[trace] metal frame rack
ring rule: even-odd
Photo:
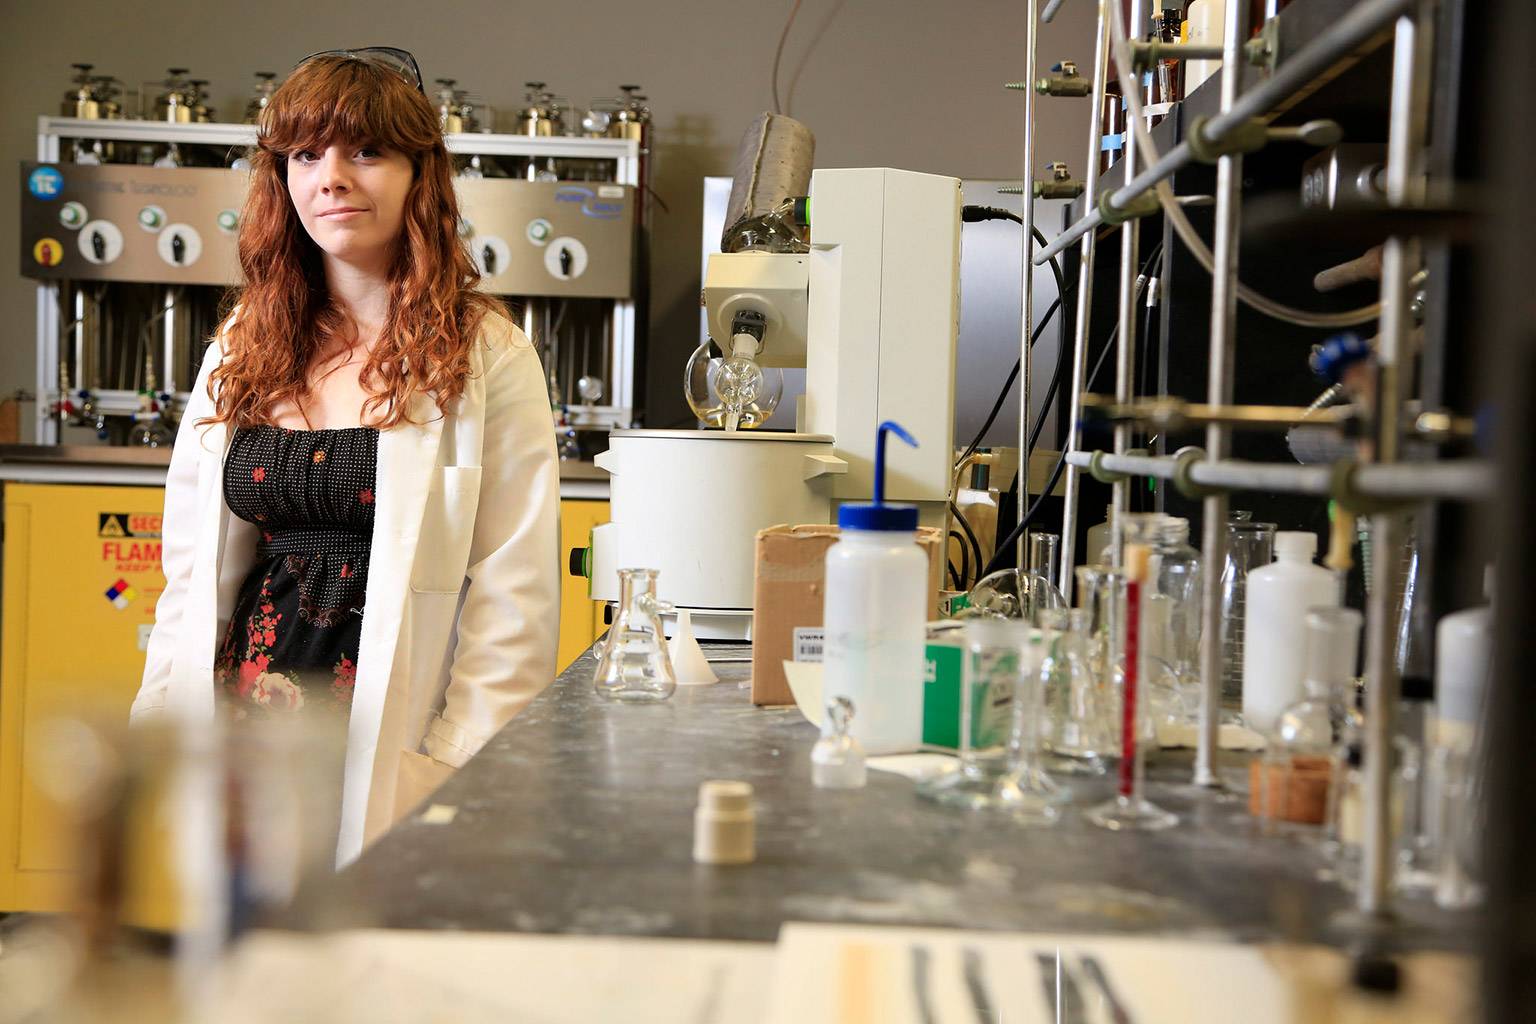
[[[1408,384],[1411,279],[1420,261],[1422,239],[1399,232],[1385,242],[1379,306],[1337,314],[1301,314],[1246,291],[1237,279],[1245,155],[1273,141],[1297,138],[1297,130],[1271,127],[1270,122],[1341,62],[1390,41],[1391,67],[1385,197],[1390,212],[1410,211],[1425,201],[1425,148],[1437,7],[1435,0],[1361,0],[1290,52],[1272,54],[1269,72],[1244,89],[1249,0],[1227,0],[1217,114],[1184,125],[1183,139],[1159,153],[1132,76],[1133,50],[1120,0],[1099,0],[1091,92],[1084,214],[1049,245],[1037,248],[1025,223],[1021,410],[1029,409],[1028,340],[1035,325],[1030,286],[1033,268],[1076,245],[1080,278],[1072,353],[1071,427],[1067,450],[1060,586],[1070,595],[1083,470],[1113,479],[1114,510],[1128,510],[1128,473],[1177,481],[1202,500],[1204,565],[1220,566],[1225,558],[1228,491],[1255,490],[1294,495],[1332,496],[1369,516],[1370,539],[1377,550],[1390,550],[1404,538],[1403,502],[1477,501],[1493,491],[1492,465],[1467,458],[1408,463],[1402,442]],[[1368,434],[1375,451],[1369,463],[1340,467],[1243,461],[1231,458],[1232,424],[1215,417],[1206,423],[1205,447],[1171,455],[1128,454],[1131,424],[1116,422],[1113,454],[1086,450],[1081,429],[1096,242],[1118,232],[1120,245],[1115,402],[1130,402],[1137,359],[1136,314],[1140,217],[1161,213],[1193,253],[1204,249],[1167,180],[1197,161],[1216,164],[1214,245],[1202,260],[1210,277],[1207,400],[1213,408],[1232,407],[1238,344],[1238,303],[1268,304],[1296,322],[1322,328],[1378,319],[1376,404]],[[1393,654],[1395,615],[1391,559],[1377,558],[1372,566],[1367,614],[1364,844],[1358,910],[1371,919],[1390,914],[1392,877],[1391,756],[1399,686]],[[1220,574],[1206,572],[1202,597],[1201,708],[1195,783],[1216,788],[1221,677]],[[1100,188],[1101,113],[1110,79],[1120,79],[1128,109],[1119,188]],[[1040,16],[1037,0],[1027,0],[1026,81],[1035,83]],[[1025,192],[1036,178],[1033,88],[1025,108]],[[1160,57],[1212,57],[1211,48],[1160,44]],[[1132,0],[1131,26],[1145,23],[1146,0]],[[1027,444],[1027,416],[1020,416],[1021,448]],[[1062,0],[1050,0],[1043,18],[1052,17]]]
[[[79,139],[135,143],[170,143],[210,146],[246,147],[254,144],[256,127],[244,124],[211,124],[124,120],[101,120],[43,116],[38,119],[37,160],[58,163],[68,140]],[[560,159],[613,162],[615,184],[640,186],[641,145],[633,139],[547,137],[483,133],[455,133],[444,136],[449,151],[454,154],[533,159]],[[568,413],[575,427],[628,427],[634,418],[637,351],[637,308],[635,299],[614,300],[611,321],[613,389],[607,405],[572,405]],[[37,345],[37,443],[59,444],[59,423],[51,411],[59,397],[56,375],[60,357],[59,284],[39,283],[36,301]],[[138,395],[127,390],[103,390],[94,394],[98,410],[111,415],[129,415],[138,408]],[[188,382],[167,379],[161,383],[180,407],[185,405]],[[174,373],[171,353],[166,355],[167,377]]]

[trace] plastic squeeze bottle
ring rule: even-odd
[[[1333,572],[1312,563],[1318,543],[1313,533],[1281,531],[1274,536],[1275,563],[1250,572],[1247,584],[1243,676],[1243,716],[1248,727],[1266,735],[1271,732],[1281,711],[1302,698],[1307,635],[1304,621],[1309,608],[1340,605],[1339,584]]]
[[[929,566],[926,554],[916,543],[917,507],[884,502],[885,443],[891,433],[915,448],[918,442],[895,422],[885,421],[879,427],[875,462],[873,503],[845,503],[838,511],[839,539],[826,553],[824,600],[824,703],[844,697],[854,706],[849,734],[870,756],[915,751],[921,745],[924,685],[925,624],[927,619]]]

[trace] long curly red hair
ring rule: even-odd
[[[239,428],[265,422],[279,402],[302,404],[309,394],[308,370],[316,353],[352,340],[352,325],[327,294],[321,251],[304,229],[286,185],[286,158],[300,150],[320,151],[334,142],[381,146],[408,155],[416,172],[406,200],[403,225],[388,274],[389,316],[359,376],[369,398],[363,418],[384,429],[406,421],[412,396],[428,392],[444,413],[461,394],[470,370],[469,355],[485,313],[505,311],[498,301],[475,289],[481,277],[457,231],[460,221],[451,165],[436,113],[424,95],[394,71],[353,57],[327,56],[305,61],[273,95],[259,122],[257,144],[251,155],[251,182],[240,219],[238,253],[244,284],[228,300],[234,311],[226,320],[223,358],[208,379],[216,413],[207,420]]]

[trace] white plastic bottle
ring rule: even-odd
[[[1492,610],[1490,606],[1481,606],[1446,615],[1437,626],[1435,698],[1437,745],[1448,745],[1464,753],[1472,752],[1491,667],[1492,655]],[[1485,574],[1485,596],[1492,598],[1492,570]]]
[[[1268,735],[1282,710],[1302,698],[1306,640],[1305,615],[1313,607],[1332,607],[1340,605],[1340,587],[1334,573],[1313,563],[1318,538],[1310,532],[1277,532],[1274,540],[1275,563],[1250,572],[1247,583],[1243,677],[1243,714],[1247,727]]]
[[[925,637],[929,570],[927,555],[916,545],[917,508],[884,503],[884,453],[886,437],[892,433],[916,448],[916,441],[898,425],[888,421],[879,426],[873,504],[844,504],[839,511],[840,539],[827,551],[824,603],[824,661],[823,704],[844,696],[854,705],[850,734],[870,756],[916,751],[922,742]]]

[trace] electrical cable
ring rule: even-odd
[[[1020,361],[1016,360],[986,420],[957,462],[962,461],[977,449],[988,430],[992,427],[1021,368]],[[1049,261],[1057,286],[1057,296],[1036,326],[1030,340],[1031,349],[1035,345],[1053,315],[1059,309],[1063,299],[1076,284],[1065,285],[1062,270],[1054,255]],[[969,205],[962,208],[962,223],[974,223],[992,220],[1008,220],[1022,225],[1022,218],[1008,210],[980,205]],[[1049,244],[1038,228],[1033,228],[1032,233],[1035,240],[1042,248]],[[1048,407],[1055,390],[1055,374],[1052,385],[1048,392],[1042,411]],[[1062,351],[1058,353],[1057,365],[1058,371],[1065,355],[1065,334],[1062,338]]]
[[[1119,4],[1111,4],[1111,50],[1117,78],[1121,84],[1123,99],[1128,109],[1127,130],[1134,139],[1149,168],[1162,158],[1147,128],[1139,88],[1131,71],[1132,60],[1126,27],[1125,13]],[[1310,328],[1333,329],[1357,325],[1377,318],[1380,313],[1380,303],[1337,313],[1321,313],[1294,308],[1264,295],[1235,279],[1237,298],[1252,309],[1279,320]],[[1181,240],[1208,274],[1215,274],[1214,256],[1177,202],[1167,181],[1163,180],[1154,185],[1154,192],[1166,216]]]
[[[975,567],[980,568],[984,561],[984,558],[978,538],[955,501],[951,500],[948,504],[953,521],[959,525],[964,534],[962,544],[969,543]],[[968,557],[961,583],[962,589],[968,589],[970,562]]]
[[[772,65],[771,88],[774,105],[774,112],[779,115],[784,113],[779,97],[778,88],[778,81],[780,65],[783,51],[788,34],[801,6],[802,0],[794,0],[792,7],[785,23],[777,44]]]
[[[953,562],[949,562],[949,569],[960,590],[966,590],[971,568],[971,552],[967,545],[966,538],[952,528],[948,533],[949,538],[958,540],[961,559],[961,568],[957,571]]]
[[[1003,567],[997,563],[1013,548],[1035,518],[1057,484],[1066,465],[1066,453],[1064,449],[1039,495],[1007,537],[997,544],[992,558],[980,573],[981,579]],[[1120,334],[1120,326],[1117,322],[1086,381],[1086,389],[1091,390],[1110,352],[1114,350]],[[1164,246],[1160,243],[1147,258],[1139,272],[1136,296],[1138,301],[1148,280],[1147,276],[1153,265],[1162,259]],[[1044,407],[1031,432],[1030,447],[1031,452],[1044,422],[1046,411]],[[1019,485],[1016,475],[1009,491],[1016,491]]]

